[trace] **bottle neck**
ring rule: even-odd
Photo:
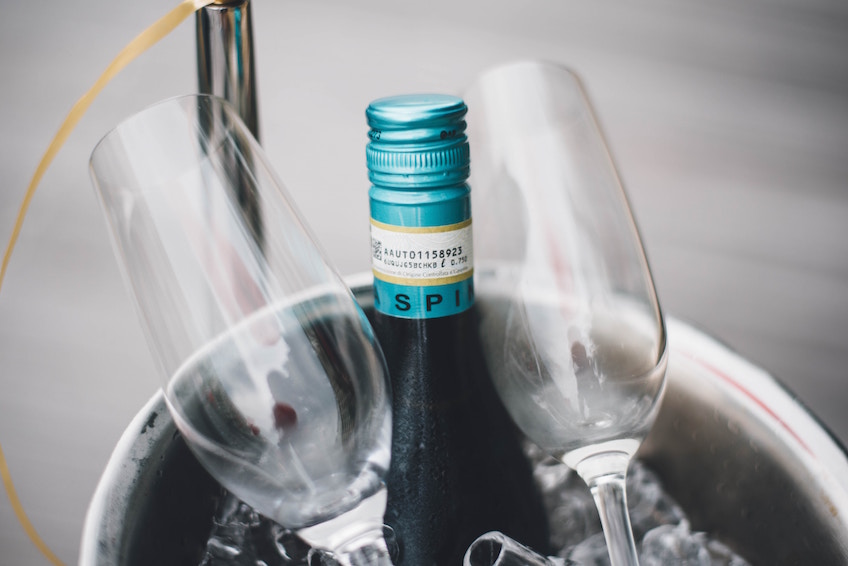
[[[469,187],[465,183],[431,189],[411,191],[374,186],[370,191],[372,264],[375,280],[374,286],[376,310],[384,315],[408,319],[430,319],[452,316],[468,310],[474,302],[473,275],[473,245]]]
[[[369,192],[371,218],[385,224],[408,227],[443,226],[459,223],[471,218],[470,195],[470,186],[465,183],[425,187],[414,185],[402,188],[373,184]]]

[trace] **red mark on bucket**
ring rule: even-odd
[[[810,448],[792,428],[770,407],[762,400],[751,391],[722,371],[702,359],[696,357],[691,354],[686,353],[686,356],[691,360],[697,363],[725,382],[729,384],[750,399],[780,425],[783,429],[787,431],[798,444],[808,453],[812,456],[814,456],[813,452]]]

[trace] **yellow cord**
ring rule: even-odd
[[[38,549],[47,559],[50,563],[56,566],[63,566],[61,560],[55,555],[41,538],[28,518],[18,497],[1,447],[0,448],[0,475],[9,498],[14,512],[18,520],[33,543]]]
[[[0,268],[0,289],[1,289],[14,247],[18,239],[25,217],[38,184],[57,153],[95,98],[112,79],[133,60],[168,34],[187,18],[199,9],[212,3],[215,0],[183,0],[182,2],[132,40],[113,60],[91,88],[75,103],[52,140],[38,165],[25,193]],[[65,566],[40,537],[24,511],[13,484],[10,472],[1,447],[0,448],[0,476],[16,517],[34,545],[54,566]]]
[[[169,33],[183,21],[197,10],[212,3],[214,0],[183,0],[179,5],[132,40],[113,60],[91,88],[73,106],[51,142],[37,167],[24,196],[0,269],[0,289],[27,211],[38,184],[57,153],[94,99],[112,78],[134,59]]]

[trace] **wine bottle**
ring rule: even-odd
[[[375,302],[374,327],[386,357],[393,389],[393,433],[391,466],[387,477],[388,499],[385,523],[394,530],[400,551],[395,563],[416,566],[461,564],[466,549],[479,535],[496,529],[542,552],[547,551],[548,533],[545,511],[517,434],[490,381],[482,355],[474,306],[473,253],[469,176],[469,146],[465,131],[466,104],[457,97],[442,95],[407,95],[379,99],[371,103],[365,113],[370,129],[366,155],[370,181],[371,244]]]

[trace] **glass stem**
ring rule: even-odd
[[[356,541],[356,543],[344,548],[338,550],[334,555],[335,560],[342,566],[392,566],[386,544],[381,534],[373,539]]]
[[[611,566],[639,566],[635,542],[627,508],[625,486],[625,476],[622,472],[593,478],[587,482],[592,493],[599,512],[610,557]]]
[[[326,521],[298,531],[299,535],[315,549],[331,551],[334,559],[342,566],[392,566],[383,533],[382,519],[385,511],[387,498],[385,486],[382,486],[377,492],[364,500],[354,508]]]

